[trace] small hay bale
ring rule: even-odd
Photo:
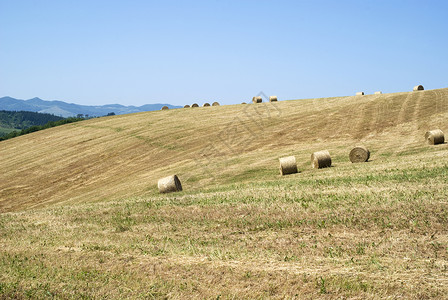
[[[330,153],[326,150],[321,150],[323,151],[314,152],[311,156],[311,163],[312,167],[317,169],[329,167],[331,166],[331,158]]]
[[[424,90],[424,87],[421,85],[417,85],[419,86],[414,86],[413,91],[417,91]]]
[[[269,98],[269,102],[274,102],[278,101],[277,96],[270,96]]]
[[[207,107],[211,105],[209,103],[205,103],[204,102],[203,107]]]
[[[431,145],[443,144],[444,142],[444,134],[440,129],[437,129],[433,130],[426,132],[425,137],[426,142]]]
[[[172,175],[158,180],[158,189],[160,193],[168,193],[173,192],[182,191],[182,186],[180,181],[177,175]]]
[[[364,95],[364,92],[358,92],[357,91],[356,96],[359,96]]]
[[[356,163],[367,162],[370,157],[370,151],[364,146],[356,146],[351,150],[349,154],[349,158],[352,163]]]
[[[196,107],[200,107],[199,106],[197,103],[193,103],[195,104],[192,104],[191,108],[192,106],[192,108]]]
[[[252,102],[255,103],[262,103],[262,97],[258,96],[257,97],[253,97]]]
[[[190,104],[189,106],[188,104],[183,107],[185,108],[190,108]]]
[[[241,104],[246,104],[246,102],[242,102]]]
[[[169,110],[169,107],[168,106],[164,106],[160,109],[163,110]]]
[[[291,156],[287,157],[279,158],[280,166],[280,173],[282,176],[285,175],[289,174],[298,173],[298,171],[295,157],[294,156]]]
[[[379,95],[383,93],[380,91],[378,91],[373,94],[378,95]]]
[[[221,105],[217,102],[213,102],[212,106],[219,106]]]

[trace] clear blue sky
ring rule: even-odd
[[[91,105],[118,103],[125,105],[139,105],[162,102],[178,105],[216,101],[226,104],[246,102],[261,91],[268,95],[277,95],[279,100],[351,95],[358,91],[372,93],[376,91],[391,92],[410,91],[414,85],[421,84],[427,89],[448,87],[448,1],[284,1],[242,0],[228,1],[72,0],[0,0],[0,95],[24,99],[35,97]]]

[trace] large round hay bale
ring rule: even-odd
[[[190,104],[189,106],[188,104],[183,107],[185,108],[190,108]]]
[[[311,163],[313,168],[318,168],[316,169],[330,167],[331,165],[331,158],[330,153],[326,150],[321,150],[323,151],[314,152],[311,156]]]
[[[270,96],[269,99],[270,102],[274,102],[278,101],[277,96]]]
[[[255,103],[262,103],[262,97],[258,96],[257,97],[253,97],[252,102]]]
[[[424,90],[424,87],[421,85],[417,85],[419,86],[414,86],[413,91],[417,91]]]
[[[426,132],[425,137],[426,142],[431,145],[443,144],[444,142],[444,134],[440,129],[437,129],[433,130]]]
[[[217,102],[213,102],[212,106],[219,106],[221,105]]]
[[[364,92],[358,92],[357,91],[356,96],[359,96],[364,95]]]
[[[172,175],[158,180],[158,189],[160,193],[168,193],[173,192],[182,191],[182,186],[180,181],[177,175]]]
[[[380,91],[378,91],[373,94],[378,95],[379,95],[383,93]]]
[[[192,108],[196,107],[200,107],[199,106],[197,103],[193,103],[195,104],[192,104],[191,108],[192,106]]]
[[[370,157],[370,151],[364,146],[356,146],[351,150],[349,154],[349,158],[352,163],[356,163],[367,162]]]
[[[289,174],[298,173],[298,171],[295,157],[294,156],[291,156],[287,157],[279,158],[280,168],[280,173],[281,175],[285,175]]]
[[[170,108],[168,106],[164,106],[160,109],[163,110],[167,110]]]
[[[209,103],[205,103],[204,102],[203,107],[209,107],[211,105]]]

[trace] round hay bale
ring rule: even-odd
[[[209,103],[205,103],[204,102],[203,107],[207,107],[211,105]]]
[[[356,146],[351,150],[349,154],[349,158],[352,163],[356,163],[367,162],[370,157],[370,152],[366,147],[362,146]]]
[[[373,94],[378,95],[379,95],[383,93],[380,91],[378,91]]]
[[[258,96],[257,97],[253,97],[252,102],[255,103],[262,103],[262,97]]]
[[[295,157],[294,156],[291,156],[287,157],[279,158],[280,166],[280,173],[282,176],[285,175],[289,174],[298,173],[298,171]]]
[[[164,106],[160,109],[163,110],[167,110],[170,108],[168,106]]]
[[[331,158],[330,153],[326,150],[321,150],[323,151],[314,152],[311,156],[311,164],[313,168],[317,168],[317,169],[329,167],[331,166]]]
[[[274,102],[278,101],[277,96],[270,96],[269,99],[270,102]]]
[[[443,144],[444,142],[444,134],[440,129],[437,129],[433,130],[426,132],[425,137],[426,142],[431,145]]]
[[[424,90],[424,87],[421,85],[417,85],[419,86],[414,86],[413,91],[417,91]]]
[[[364,95],[364,92],[358,92],[357,91],[356,96],[359,96]]]
[[[212,106],[219,106],[221,105],[217,102],[213,102]]]
[[[191,108],[198,107],[200,106],[196,103],[195,103],[190,106],[193,107]]]
[[[168,193],[173,192],[182,191],[182,186],[180,181],[177,175],[172,175],[158,180],[158,189],[160,193]]]
[[[188,104],[183,107],[185,108],[190,108],[190,104],[189,106]]]
[[[246,102],[242,102],[241,104],[246,104]]]

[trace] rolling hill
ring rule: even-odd
[[[126,106],[117,104],[113,104],[96,106],[80,105],[72,103],[67,103],[63,101],[49,101],[43,100],[37,97],[27,100],[22,100],[9,97],[2,97],[0,100],[0,110],[19,111],[27,111],[51,114],[67,118],[75,116],[79,114],[94,116],[103,116],[113,112],[118,115],[138,112],[159,110],[165,105],[171,108],[180,108],[179,106],[175,106],[168,104],[149,104],[137,107],[138,106]]]
[[[344,163],[348,164],[346,157],[351,146],[361,142],[373,149],[374,157],[384,153],[396,153],[400,150],[410,150],[421,147],[423,134],[430,128],[439,127],[443,130],[445,125],[444,113],[448,113],[446,103],[448,88],[414,93],[403,93],[289,101],[284,101],[273,104],[265,103],[259,106],[249,105],[237,105],[150,112],[95,119],[60,127],[2,143],[0,154],[3,171],[0,177],[0,209],[4,211],[40,206],[47,203],[87,201],[150,194],[154,192],[157,179],[172,173],[180,174],[187,192],[192,184],[196,189],[233,182],[238,178],[243,182],[252,182],[250,173],[266,173],[263,178],[270,179],[277,174],[277,158],[289,154],[296,156],[304,171],[308,171],[309,157],[313,150],[327,149]]]
[[[28,294],[38,298],[49,294],[63,298],[77,297],[182,298],[339,298],[442,298],[448,291],[448,205],[448,167],[447,144],[431,146],[424,143],[425,131],[436,128],[448,131],[448,88],[416,92],[284,101],[269,103],[167,110],[97,118],[33,133],[0,143],[0,230],[0,243],[4,258],[0,262],[1,290],[6,297]],[[183,192],[165,195],[157,194],[157,179],[172,174],[178,174],[184,188]],[[333,167],[320,170],[310,169],[310,153],[327,148],[332,155]],[[301,173],[280,177],[278,169],[278,157],[295,155]],[[372,153],[369,163],[353,164],[348,161],[348,152],[357,144],[366,145]]]
[[[33,126],[37,126],[44,125],[49,122],[53,122],[58,121],[64,119],[61,117],[57,117],[53,115],[32,112],[22,111],[4,111],[0,110],[0,136],[5,135],[10,132],[17,130],[25,129]]]

